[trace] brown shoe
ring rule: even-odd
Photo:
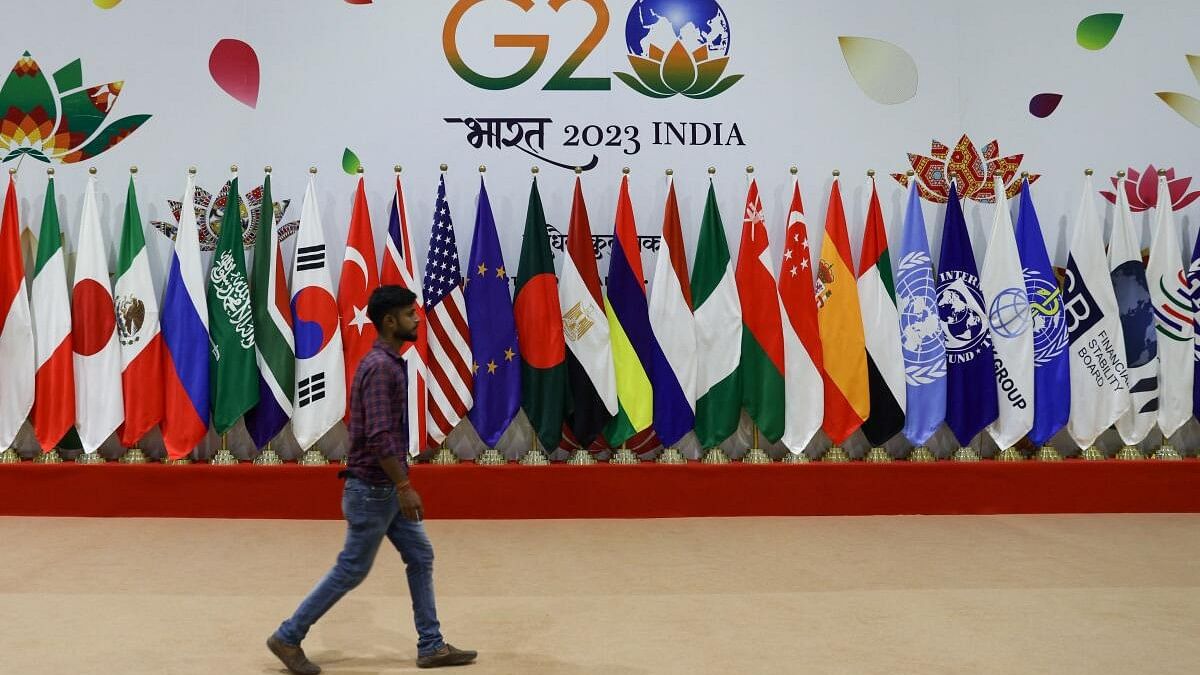
[[[271,652],[276,655],[289,671],[297,675],[318,675],[321,671],[320,667],[308,660],[302,648],[298,645],[289,644],[272,634],[266,643]]]
[[[438,651],[432,654],[417,658],[416,663],[419,668],[435,668],[439,667],[465,665],[473,662],[477,657],[477,652],[473,650],[460,650],[447,643]]]

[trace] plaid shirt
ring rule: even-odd
[[[351,389],[349,430],[351,445],[348,455],[347,470],[352,475],[371,484],[390,484],[391,480],[379,464],[381,458],[394,457],[400,460],[407,475],[407,458],[408,422],[406,416],[406,371],[400,355],[382,340],[377,340],[370,351],[362,358],[355,374]]]

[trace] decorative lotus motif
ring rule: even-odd
[[[101,126],[113,109],[123,87],[121,81],[83,88],[81,61],[77,59],[55,72],[49,81],[29,52],[25,52],[13,68],[0,91],[0,163],[26,155],[43,162],[75,163],[90,159],[120,143],[149,119],[150,115],[134,115],[119,119],[106,126]]]
[[[994,177],[999,176],[1002,180],[1007,198],[1014,198],[1020,190],[1020,166],[1023,159],[1023,154],[1000,157],[998,142],[994,140],[987,144],[981,153],[965,133],[952,150],[937,140],[932,140],[930,157],[909,153],[908,158],[913,170],[920,196],[927,201],[938,203],[948,203],[950,180],[957,183],[960,199],[969,198],[977,202],[990,203],[995,201]],[[909,177],[902,173],[896,173],[891,176],[904,186],[908,186]],[[1040,178],[1040,174],[1030,174],[1028,178],[1031,184]]]
[[[1142,173],[1131,167],[1127,168],[1125,188],[1131,212],[1142,212],[1157,206],[1158,188],[1157,169],[1152,163]],[[1173,210],[1177,211],[1186,207],[1200,197],[1200,191],[1186,192],[1193,177],[1176,177],[1174,168],[1167,168],[1165,174]],[[1099,193],[1111,203],[1116,203],[1116,192],[1102,191]],[[1119,178],[1113,177],[1111,181],[1115,189],[1120,189]]]
[[[230,183],[226,182],[214,198],[211,192],[197,186],[195,192],[195,215],[202,252],[215,250],[225,209],[229,200]],[[243,246],[248,248],[254,245],[259,228],[263,191],[262,185],[248,192],[245,199],[238,199],[243,231]],[[280,241],[285,240],[297,232],[299,224],[297,220],[280,225],[291,200],[273,201],[274,224]],[[175,200],[167,200],[175,222],[150,221],[163,234],[174,241],[183,204]]]
[[[627,57],[637,77],[621,72],[613,74],[639,93],[656,98],[667,98],[679,94],[695,99],[705,99],[718,95],[733,86],[744,75],[738,74],[721,79],[729,60],[728,56],[711,58],[707,47],[703,45],[690,53],[678,39],[668,53],[664,53],[658,46],[651,45],[645,57],[631,54]]]

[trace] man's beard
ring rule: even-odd
[[[402,341],[407,342],[413,342],[417,341],[417,330],[415,329],[409,333],[399,333],[398,336]]]

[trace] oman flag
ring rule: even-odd
[[[820,427],[824,412],[822,385],[822,352],[816,303],[813,285],[812,259],[798,182],[794,177],[792,198],[789,210],[779,282],[780,303],[787,320],[784,325],[785,371],[785,420],[783,442],[793,454],[800,454]]]
[[[742,312],[741,356],[739,366],[743,405],[765,438],[775,443],[783,436],[785,401],[783,326],[776,280],[773,274],[770,250],[757,183],[752,178],[747,195],[739,253],[735,276]]]
[[[32,424],[35,435],[43,451],[51,451],[75,422],[75,400],[70,305],[60,227],[55,198],[54,178],[48,180],[39,236],[30,308],[33,320],[37,363],[35,382],[36,394],[32,411]]]
[[[83,203],[72,303],[74,361],[77,427],[83,451],[93,453],[121,424],[124,412],[121,373],[121,357],[105,252],[107,248],[104,242],[95,193],[96,178],[92,176],[88,180]]]
[[[135,447],[144,435],[162,419],[164,406],[162,338],[160,334],[159,307],[151,276],[142,222],[137,204],[134,183],[132,175],[129,182],[117,264],[115,291],[115,306],[122,367],[122,382],[125,420],[120,432],[121,444],[126,447]]]
[[[11,173],[0,223],[0,363],[5,364],[5,374],[0,379],[0,450],[10,447],[30,411],[34,399],[35,361],[35,347],[29,301],[26,292],[24,265],[21,250],[17,197],[13,178]]]
[[[346,392],[348,396],[359,361],[370,350],[377,337],[377,332],[366,313],[369,296],[379,284],[371,222],[365,195],[364,179],[360,177],[357,186],[337,295],[345,363]],[[347,405],[346,418],[348,422],[349,409]]]
[[[549,452],[554,452],[561,440],[563,420],[567,409],[568,393],[563,322],[546,221],[536,179],[532,182],[515,291],[514,309],[518,342],[522,357],[521,392],[522,406],[542,445]]]

